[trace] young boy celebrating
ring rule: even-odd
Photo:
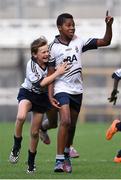
[[[73,141],[74,136],[79,112],[80,112],[82,102],[83,92],[83,87],[82,68],[81,57],[82,53],[88,50],[95,49],[102,46],[106,46],[110,45],[112,37],[112,28],[113,18],[110,16],[108,16],[108,11],[107,11],[105,20],[106,24],[106,31],[103,39],[91,38],[86,41],[80,37],[75,35],[75,23],[72,15],[67,13],[60,14],[57,18],[56,22],[59,33],[54,40],[50,46],[50,50],[49,69],[48,74],[50,75],[54,73],[56,67],[63,62],[67,62],[71,65],[70,71],[57,78],[54,83],[49,84],[49,90],[48,92],[50,101],[52,105],[59,108],[60,121],[58,130],[57,141],[57,150],[55,166],[54,171],[57,172],[65,172],[69,173],[72,172],[72,168],[69,154],[70,146]]]
[[[32,42],[31,47],[31,58],[28,62],[26,68],[26,76],[23,84],[22,84],[18,94],[17,98],[19,102],[18,107],[18,112],[17,114],[15,126],[14,143],[12,150],[10,154],[9,161],[12,163],[17,163],[18,161],[20,151],[21,147],[22,135],[22,128],[28,113],[30,110],[32,113],[31,125],[30,136],[30,143],[28,153],[28,167],[27,172],[30,173],[35,171],[35,161],[36,151],[38,143],[39,137],[39,133],[40,125],[42,121],[44,113],[50,110],[51,109],[51,105],[48,98],[47,87],[47,85],[53,81],[58,77],[60,76],[68,70],[69,67],[66,62],[62,64],[57,67],[55,73],[49,76],[47,76],[47,66],[49,54],[48,45],[47,41],[44,37],[40,37]]]

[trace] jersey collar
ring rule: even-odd
[[[68,46],[70,42],[74,40],[77,36],[75,34],[71,41],[67,44],[63,43],[59,40],[59,36],[61,35],[56,35],[54,41],[54,43],[58,43],[59,45],[59,43],[64,45],[67,46]]]

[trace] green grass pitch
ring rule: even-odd
[[[26,165],[27,155],[29,143],[29,128],[30,124],[26,122],[24,125],[23,134],[23,139],[20,158],[18,163],[14,165],[9,163],[8,158],[13,142],[14,123],[4,123],[0,123],[0,179],[121,179],[121,164],[116,164],[112,161],[114,156],[121,147],[121,134],[119,133],[116,134],[110,142],[105,139],[105,132],[109,124],[105,123],[82,123],[78,122],[74,141],[74,145],[80,154],[80,157],[76,159],[72,159],[73,172],[69,174],[65,173],[54,173],[53,170],[55,161],[56,147],[56,139],[57,129],[49,130],[49,134],[51,138],[51,144],[47,145],[43,144],[40,140],[38,147],[37,153],[36,160],[37,171],[33,174],[26,174],[26,170],[27,166]]]

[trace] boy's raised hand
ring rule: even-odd
[[[106,14],[105,21],[107,25],[112,25],[114,18],[111,16],[109,16],[109,11],[107,9]]]

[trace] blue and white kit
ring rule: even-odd
[[[59,41],[58,36],[56,36],[54,41],[49,45],[50,51],[49,66],[53,66],[56,68],[57,66],[65,61],[67,61],[70,65],[71,67],[69,71],[62,75],[57,78],[54,83],[54,95],[61,92],[66,92],[66,93],[74,95],[83,93],[83,87],[82,68],[82,62],[81,57],[82,53],[88,50],[95,49],[97,49],[97,39],[91,39],[91,38],[87,40],[86,41],[79,37],[75,35],[68,45],[63,44]]]
[[[32,109],[29,111],[33,111],[43,113],[50,109],[51,107],[51,105],[48,96],[47,87],[42,87],[41,88],[40,83],[43,79],[43,78],[47,76],[47,67],[44,69],[39,66],[34,58],[33,57],[28,61],[26,69],[26,77],[23,84],[22,84],[18,94],[18,96],[17,98],[19,102],[24,99],[29,100],[32,104]]]
[[[120,80],[121,78],[121,69],[117,69],[112,75],[112,78],[114,78],[118,80]]]

